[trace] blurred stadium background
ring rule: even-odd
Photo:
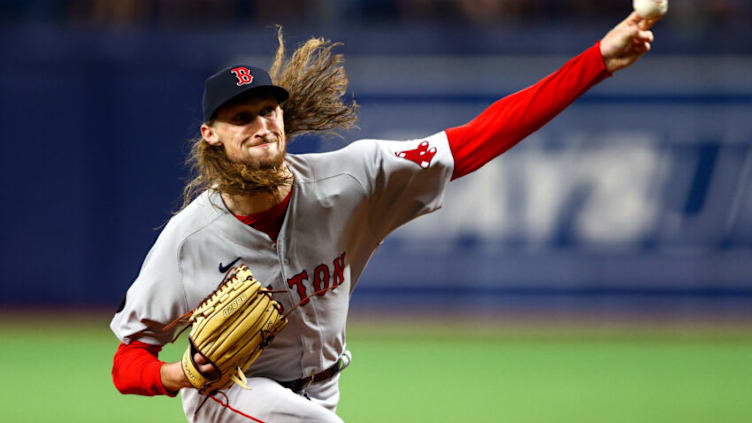
[[[343,377],[342,415],[349,421],[706,421],[751,422],[752,284],[752,48],[748,34],[752,3],[741,0],[671,0],[669,16],[657,24],[654,50],[633,67],[600,84],[539,132],[485,168],[452,184],[442,210],[397,230],[374,256],[353,297],[350,342],[358,364]],[[631,10],[631,1],[539,0],[320,0],[316,1],[168,0],[0,0],[0,113],[6,146],[0,158],[3,229],[0,370],[36,387],[51,407],[45,411],[35,406],[41,397],[0,389],[0,404],[12,421],[60,421],[181,420],[180,407],[171,399],[122,398],[109,383],[109,361],[117,343],[106,325],[162,226],[177,207],[186,173],[183,163],[188,139],[198,132],[203,79],[224,65],[242,60],[268,67],[276,46],[273,24],[283,24],[290,49],[312,35],[343,42],[353,97],[361,106],[360,128],[339,139],[298,138],[290,147],[291,152],[327,151],[359,138],[415,139],[467,121],[496,99],[532,84],[599,39]],[[75,381],[77,389],[60,388],[63,380]],[[32,315],[32,323],[15,326]]]

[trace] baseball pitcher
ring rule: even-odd
[[[467,124],[413,140],[399,141],[363,139],[335,152],[297,155],[285,153],[288,139],[303,132],[325,132],[351,127],[357,119],[357,105],[342,102],[347,83],[341,56],[332,54],[333,43],[312,38],[286,59],[280,30],[278,54],[270,72],[244,63],[225,68],[205,80],[202,124],[189,156],[196,176],[186,185],[184,206],[163,229],[110,325],[121,343],[115,354],[112,373],[115,386],[124,394],[181,396],[185,414],[190,422],[342,422],[336,413],[339,396],[338,378],[352,357],[346,346],[345,327],[350,296],[372,254],[392,230],[441,206],[447,184],[483,166],[541,127],[594,85],[636,61],[651,48],[653,22],[633,13],[595,44],[534,85],[497,101]],[[166,363],[157,359],[162,346],[174,340],[181,326],[190,329],[190,345],[181,361]]]

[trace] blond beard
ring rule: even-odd
[[[287,169],[285,163],[286,147],[274,158],[260,162],[240,162],[229,160],[222,146],[216,147],[210,146],[206,151],[202,161],[206,171],[214,179],[216,189],[221,192],[233,195],[250,195],[263,192],[272,193],[276,192],[279,187],[292,183],[292,176]]]

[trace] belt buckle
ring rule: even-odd
[[[301,386],[300,391],[303,391],[307,389],[314,381],[315,374],[311,374],[310,376],[301,379],[302,383]]]

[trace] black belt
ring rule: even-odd
[[[345,368],[349,363],[349,359],[346,361],[340,358],[335,364],[323,371],[306,377],[295,380],[283,382],[278,382],[284,387],[288,388],[297,393],[304,391],[309,385],[327,380],[333,377]]]

